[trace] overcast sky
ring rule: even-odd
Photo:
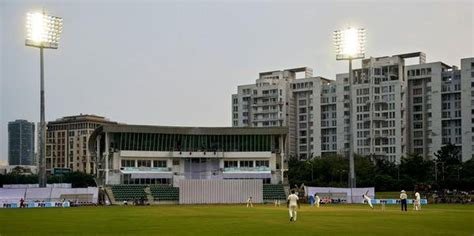
[[[80,1],[73,0],[44,1],[0,0],[0,160],[7,160],[7,122],[17,119],[39,122],[39,49],[24,47],[26,12],[44,7],[49,14],[64,17],[64,28],[59,50],[45,51],[46,120],[52,120],[64,116],[82,113],[102,115],[116,121],[139,124],[199,126],[231,126],[231,94],[235,92],[237,85],[253,83],[259,72],[304,66],[313,67],[314,73],[334,80],[335,74],[347,71],[347,63],[335,61],[332,39],[333,30],[351,25],[365,27],[367,31],[367,56],[382,56],[423,50],[427,55],[427,61],[442,61],[451,65],[459,65],[460,58],[474,56],[473,0],[459,1],[251,1]]]

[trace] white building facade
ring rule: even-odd
[[[284,126],[289,128],[288,141],[289,155],[302,159],[306,159],[337,151],[335,135],[336,131],[336,122],[335,82],[321,77],[312,77],[312,68],[303,67],[279,71],[261,72],[255,84],[244,85],[238,86],[237,93],[232,95],[232,126],[237,127],[279,127]],[[297,78],[297,73],[303,74],[303,78]]]
[[[117,124],[105,124],[94,131],[89,140],[89,150],[97,164],[95,172],[101,184],[111,185],[122,184],[171,184],[178,186],[180,180],[187,179],[260,179],[266,184],[287,183],[287,164],[285,160],[286,148],[286,138],[288,131],[286,127],[261,128],[240,128],[186,127],[152,126]]]
[[[363,59],[361,68],[353,69],[352,90],[349,91],[348,73],[336,74],[336,81],[312,76],[312,70],[306,67],[260,73],[255,84],[238,86],[237,93],[232,95],[232,126],[237,127],[264,127],[287,126],[289,130],[288,139],[289,155],[304,159],[338,153],[346,155],[349,150],[349,134],[353,134],[353,147],[356,154],[373,156],[395,162],[400,162],[401,157],[413,153],[419,153],[429,160],[444,145],[451,143],[460,147],[460,158],[465,161],[472,157],[474,148],[473,144],[474,102],[473,58],[461,59],[461,69],[449,66],[441,62],[425,63],[425,53],[416,52],[391,56]],[[416,59],[416,63],[407,65],[406,59]],[[296,78],[297,72],[304,72],[304,78]],[[349,114],[349,104],[352,100],[353,113]]]
[[[409,116],[406,118],[409,124],[408,137],[411,141],[408,145],[408,152],[420,154],[427,158],[434,158],[434,154],[443,146],[447,144],[454,144],[459,150],[459,158],[465,161],[470,159],[473,154],[473,139],[472,135],[474,94],[473,89],[474,83],[474,58],[466,58],[461,60],[461,69],[455,66],[449,66],[441,62],[436,62],[417,65],[412,65],[407,67],[408,80],[408,102]]]

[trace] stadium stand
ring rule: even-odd
[[[268,201],[269,199],[270,201],[277,200],[286,200],[286,196],[285,191],[283,185],[277,184],[264,184],[263,187],[263,199]]]
[[[167,185],[153,185],[149,187],[154,201],[178,201],[179,199],[179,189],[178,187],[174,187]]]
[[[112,195],[111,199],[113,204],[122,204],[122,202],[127,201],[129,205],[135,200],[140,199],[144,199],[153,204],[152,202],[158,203],[161,202],[178,202],[180,199],[180,188],[167,185],[138,185],[122,184],[120,185],[112,185],[107,188],[108,193]],[[286,195],[284,185],[278,184],[263,184],[263,200],[267,202],[272,202],[275,200],[286,200]]]
[[[146,186],[142,185],[114,185],[111,187],[113,195],[116,201],[132,201],[136,199],[146,198],[146,194],[144,190]]]

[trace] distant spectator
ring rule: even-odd
[[[24,201],[24,200],[22,197],[20,200],[20,208],[25,208]]]
[[[308,199],[308,201],[310,205],[310,206],[314,206],[315,202],[314,198],[311,194]]]

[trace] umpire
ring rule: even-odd
[[[406,190],[402,190],[400,195],[401,203],[401,210],[403,211],[407,211],[407,195],[405,191]]]

